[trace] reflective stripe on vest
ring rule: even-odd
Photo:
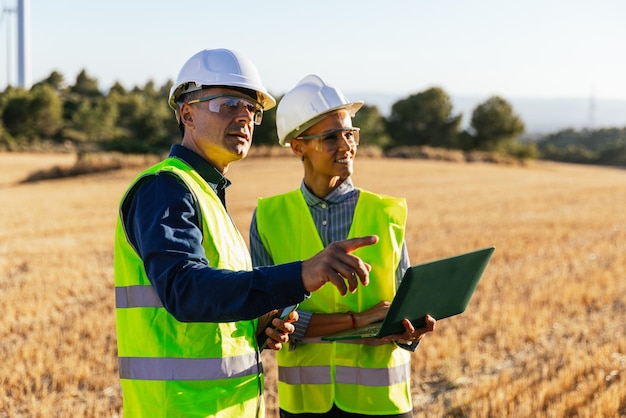
[[[135,286],[117,287],[115,289],[116,308],[129,308],[146,307],[161,308],[163,307],[162,303],[153,287],[151,286],[146,286],[139,285]]]
[[[356,367],[336,366],[335,379],[336,383],[353,384],[364,386],[388,386],[405,382],[410,378],[410,362],[393,367],[387,368],[366,369]],[[279,381],[290,385],[313,384],[331,384],[331,366],[289,367],[279,367],[278,372]]]
[[[119,371],[121,379],[158,380],[199,380],[233,378],[254,375],[262,371],[257,363],[257,354],[251,354],[234,357],[198,359],[194,358],[159,358],[119,357]]]

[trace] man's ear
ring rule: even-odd
[[[191,113],[192,113],[188,105],[184,104],[182,104],[180,109],[179,110],[179,117],[180,123],[182,123],[187,126],[193,124],[193,117]]]

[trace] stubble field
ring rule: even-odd
[[[535,162],[527,167],[392,159],[359,159],[355,164],[355,184],[372,191],[408,198],[407,244],[413,264],[493,245],[497,249],[465,314],[439,321],[435,332],[427,336],[412,358],[414,413],[418,417],[626,417],[626,170]],[[113,284],[113,236],[118,200],[138,170],[127,169],[101,174],[24,184],[18,182],[33,171],[58,165],[71,166],[74,161],[71,155],[0,154],[0,410],[0,417],[121,417],[121,395],[117,371]],[[234,182],[227,192],[228,208],[245,238],[256,199],[300,186],[301,164],[296,158],[251,159],[234,164],[227,176]],[[265,352],[267,417],[276,417],[276,372],[273,352]]]

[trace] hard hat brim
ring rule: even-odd
[[[344,104],[328,109],[302,124],[287,134],[283,140],[279,141],[281,146],[286,147],[290,147],[290,140],[299,136],[304,132],[317,123],[323,119],[330,113],[340,110],[344,109],[348,110],[351,117],[354,117],[364,104],[364,101],[356,101],[346,104]]]
[[[257,94],[257,100],[262,106],[264,111],[274,108],[277,104],[276,99],[267,92],[251,88],[247,85],[244,84],[240,85],[234,85],[237,83],[232,83],[228,85],[215,83],[215,86],[226,87],[235,87],[246,88],[255,91]],[[174,110],[178,108],[176,101],[177,98],[184,94],[199,90],[200,90],[204,87],[212,86],[212,84],[201,84],[197,82],[190,82],[189,84],[194,87],[189,87],[185,89],[180,86],[173,87],[169,96],[168,101],[169,106]]]

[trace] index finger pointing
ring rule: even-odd
[[[347,254],[358,249],[362,247],[372,245],[377,243],[379,239],[377,235],[370,235],[368,236],[358,237],[336,242]]]

